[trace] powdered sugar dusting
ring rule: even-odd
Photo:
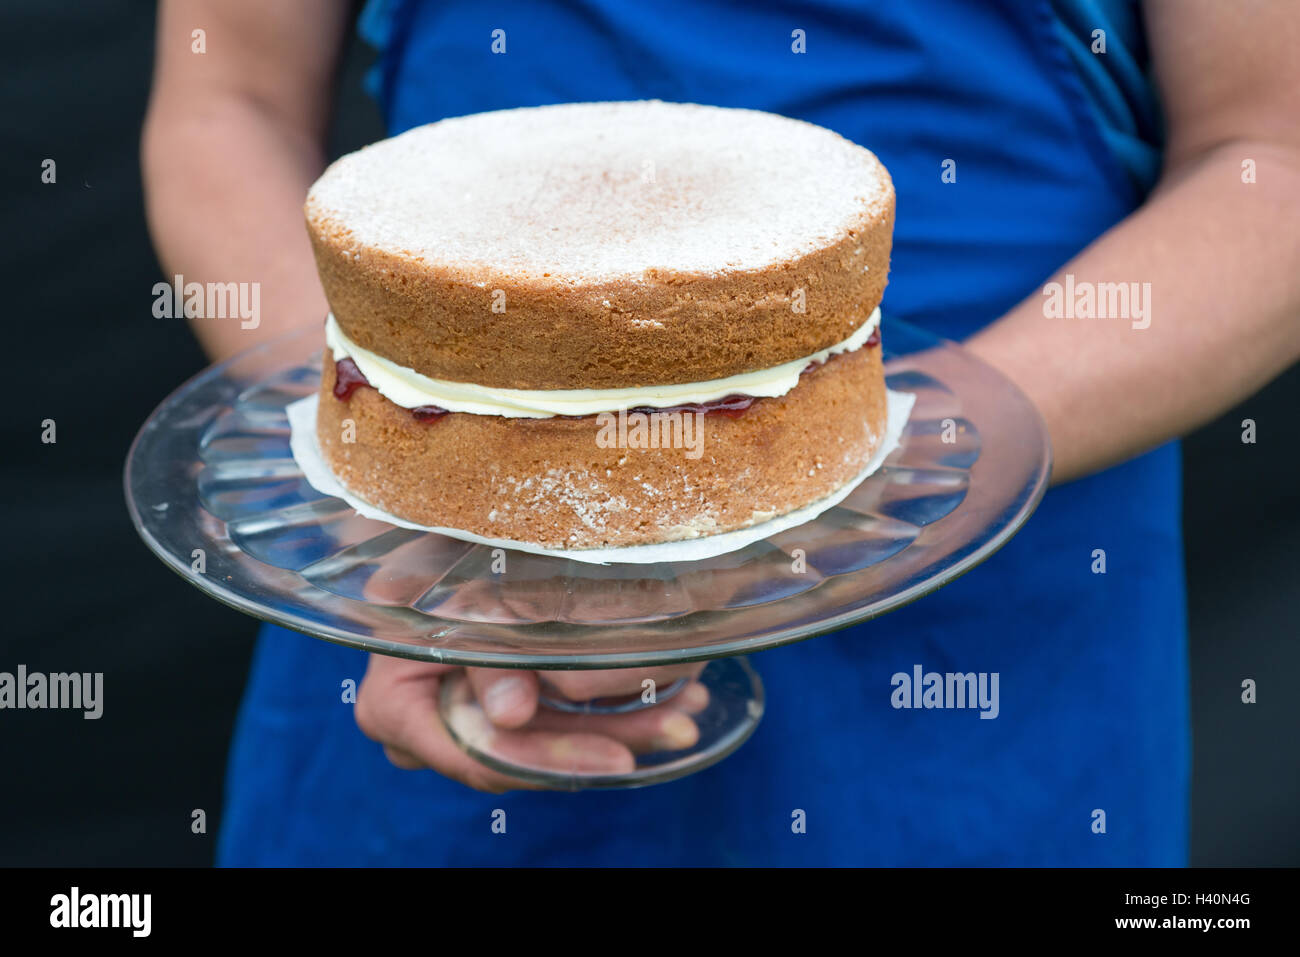
[[[769,113],[654,101],[575,104],[484,113],[423,126],[339,159],[312,188],[306,209],[313,219],[350,235],[355,257],[368,247],[403,254],[426,263],[469,269],[493,269],[561,283],[638,279],[659,271],[701,275],[764,268],[832,245],[885,210],[893,187],[875,155],[826,129]]]
[[[504,506],[509,509],[513,504],[525,510],[539,509],[558,502],[572,510],[573,515],[587,528],[596,531],[604,531],[609,514],[625,513],[630,506],[621,496],[610,495],[603,484],[582,469],[563,469],[551,468],[541,475],[520,479],[510,475],[493,481],[494,492],[512,501]]]

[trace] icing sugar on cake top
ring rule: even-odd
[[[343,237],[355,256],[369,246],[429,264],[507,271],[532,278],[574,283],[637,279],[649,271],[705,275],[761,269],[803,256],[840,241],[881,214],[892,196],[887,173],[873,154],[834,133],[811,124],[762,112],[652,101],[557,105],[478,114],[419,127],[337,160],[313,187],[307,201],[308,216]]]

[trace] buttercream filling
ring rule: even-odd
[[[878,306],[863,324],[846,339],[816,353],[774,367],[706,381],[615,389],[525,390],[490,387],[429,377],[358,346],[346,336],[331,313],[326,322],[326,341],[336,362],[350,358],[372,387],[396,405],[409,409],[433,406],[449,411],[506,417],[546,418],[556,416],[585,416],[628,409],[667,408],[710,402],[732,396],[775,397],[787,394],[798,384],[802,372],[810,365],[826,361],[829,357],[861,348],[878,328],[881,316]]]

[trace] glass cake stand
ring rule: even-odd
[[[708,661],[700,680],[709,690],[709,707],[695,717],[701,736],[693,749],[638,756],[636,770],[625,774],[587,774],[574,769],[523,765],[500,750],[461,670],[442,681],[440,713],[456,743],[484,764],[529,782],[555,788],[636,786],[675,778],[713,764],[743,744],[763,715],[762,683],[743,655],[833,631],[883,614],[926,595],[987,559],[1021,527],[1043,496],[1050,470],[1048,434],[1036,409],[1008,379],[960,347],[892,319],[884,335],[888,386],[918,397],[898,449],[844,501],[810,522],[733,553],[699,561],[651,565],[599,565],[511,551],[502,571],[490,547],[363,518],[338,498],[324,496],[307,483],[290,452],[286,406],[318,389],[321,358],[320,330],[304,330],[205,370],[168,397],[144,423],[128,454],[123,482],[132,519],[144,542],[172,569],[212,597],[259,619],[368,652],[450,665],[540,670],[630,669]],[[640,697],[579,703],[544,695],[542,706],[593,717],[643,708]],[[660,705],[679,689],[679,682],[657,692]]]

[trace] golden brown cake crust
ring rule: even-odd
[[[526,275],[509,277],[420,262],[387,251],[358,246],[347,229],[323,213],[309,211],[308,226],[322,283],[334,315],[347,337],[363,348],[433,378],[515,389],[601,389],[709,380],[775,366],[807,356],[848,338],[880,303],[887,280],[895,204],[891,190],[884,214],[863,216],[859,226],[833,245],[793,261],[761,270],[697,276],[648,272],[643,280],[574,285]],[[797,290],[802,290],[803,312],[795,311]],[[504,303],[504,311],[493,312],[493,302]]]
[[[883,440],[887,415],[880,348],[869,346],[835,357],[805,373],[794,390],[781,397],[758,399],[737,417],[711,412],[704,415],[702,455],[692,459],[683,448],[601,448],[597,441],[598,417],[531,419],[452,413],[424,423],[371,388],[359,387],[346,401],[334,397],[335,367],[326,356],[316,430],[324,458],[344,485],[366,501],[415,523],[562,548],[623,546],[684,539],[742,528],[801,507],[830,494],[859,473]]]
[[[524,390],[631,388],[717,379],[792,362],[847,339],[879,305],[887,280],[896,199],[888,171],[870,151],[825,128],[772,113],[689,104],[643,101],[563,104],[483,113],[426,124],[338,159],[312,186],[305,204],[307,225],[325,293],[342,332],[360,347],[431,378]]]

